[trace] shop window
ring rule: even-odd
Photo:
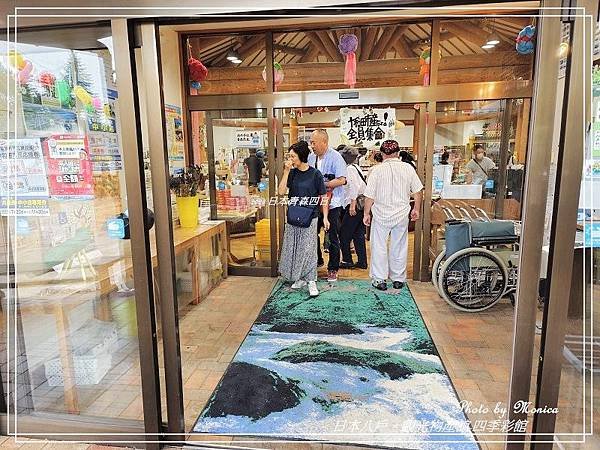
[[[470,205],[482,208],[491,217],[519,220],[520,216],[520,205],[523,189],[525,152],[527,137],[529,110],[529,99],[510,100],[477,101],[461,102],[444,102],[437,105],[434,151],[432,189],[434,199],[442,199],[459,216],[467,214],[456,208],[467,205],[467,213],[477,216],[480,212],[472,209]],[[500,188],[504,182],[505,188]],[[505,122],[507,127],[503,129]],[[501,173],[503,167],[505,172]]]
[[[533,40],[529,42],[529,36],[519,38],[520,45],[516,45],[519,34],[524,28],[533,23],[533,17],[500,17],[491,18],[475,18],[463,20],[448,20],[440,22],[440,61],[438,75],[438,84],[454,84],[474,82],[528,80],[532,79],[533,57]]]
[[[419,58],[424,49],[430,44],[431,28],[429,21],[409,24],[402,23],[344,28],[295,31],[290,31],[274,34],[274,45],[275,79],[276,89],[282,91],[408,86],[419,85],[423,83]],[[355,81],[347,62],[348,58],[356,60]]]
[[[262,34],[228,35],[193,36],[187,40],[187,54],[188,60],[184,64],[188,71],[189,87],[190,95],[247,94],[266,92],[267,88],[264,71],[266,63],[266,36]]]
[[[18,397],[8,399],[19,413],[42,413],[118,419],[143,420],[135,301],[124,172],[121,147],[118,137],[118,93],[108,38],[101,39],[107,46],[97,43],[98,49],[83,51],[22,43],[0,58],[0,79],[4,86],[10,86],[7,99],[11,106],[0,122],[9,125],[10,141],[0,140],[0,224],[11,232],[10,246],[4,244],[2,253],[14,263],[9,269],[17,284],[3,286],[0,295],[0,315],[6,324],[8,312],[19,318],[11,335],[17,339],[19,366]],[[18,298],[17,310],[8,308],[7,298]],[[9,242],[4,234],[0,241]],[[6,371],[0,377],[7,379]]]

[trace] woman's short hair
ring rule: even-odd
[[[299,141],[296,143],[291,145],[289,148],[290,151],[294,151],[298,156],[301,162],[306,163],[308,162],[308,157],[310,153],[310,149],[308,143],[305,141]]]

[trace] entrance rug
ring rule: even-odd
[[[372,288],[368,280],[341,280],[334,286],[320,285],[321,295],[311,299],[306,290],[296,291],[281,282],[276,285],[260,314],[201,414],[192,431],[228,435],[258,436],[262,439],[284,438],[317,441],[331,441],[391,448],[447,449],[474,450],[478,448],[452,386],[409,289],[381,291]]]

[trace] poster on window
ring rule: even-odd
[[[83,135],[53,135],[43,141],[44,152],[47,164],[50,195],[54,196],[93,197],[92,161],[89,154],[87,138]]]
[[[340,111],[340,130],[341,140],[342,144],[368,147],[379,144],[385,140],[395,138],[395,126],[396,120],[394,108],[378,109],[358,109],[342,108]]]
[[[178,106],[166,104],[165,106],[166,136],[168,152],[170,171],[172,173],[185,166],[185,152],[182,119],[181,108]]]
[[[48,201],[49,191],[40,139],[13,139],[9,141],[0,139],[0,214],[15,216],[45,216],[49,215]]]

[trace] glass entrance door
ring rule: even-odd
[[[277,247],[274,218],[275,207],[268,202],[275,195],[274,184],[274,174],[270,173],[276,157],[273,133],[269,133],[267,108],[246,110],[226,110],[202,112],[192,111],[192,125],[199,132],[194,138],[194,158],[208,176],[205,185],[205,195],[201,202],[207,217],[213,220],[225,220],[227,229],[228,265],[230,274],[263,276],[271,276],[276,268]]]

